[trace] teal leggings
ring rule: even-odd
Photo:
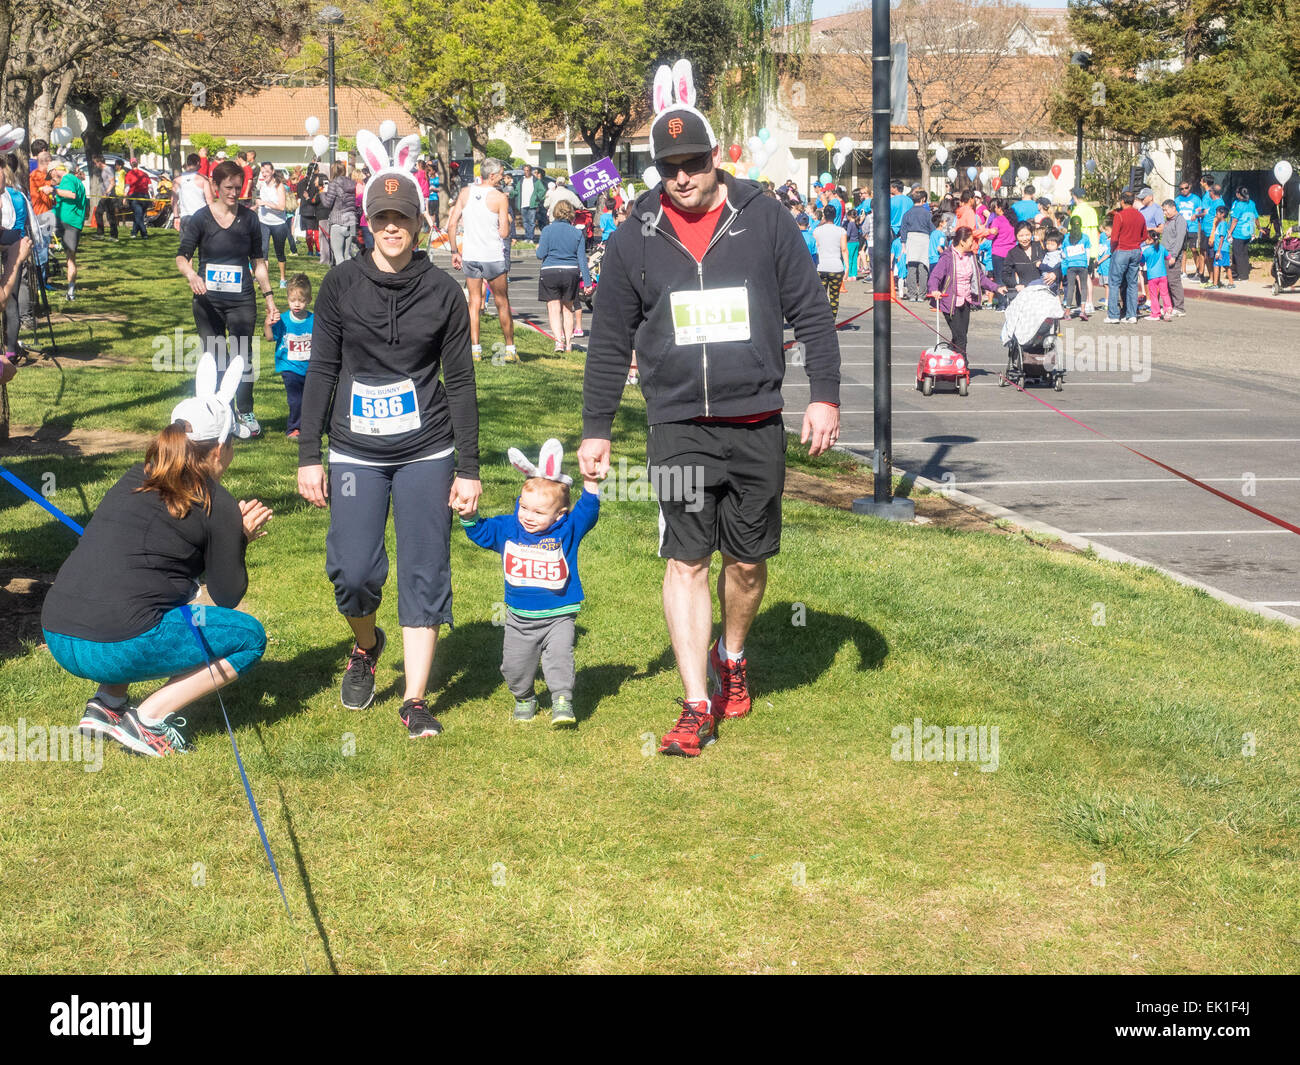
[[[209,606],[192,607],[187,605],[170,609],[155,627],[140,636],[117,642],[99,642],[45,631],[44,636],[54,658],[69,673],[102,684],[124,684],[188,673],[208,662],[207,653],[196,638],[189,620],[191,612],[211,651],[213,662],[226,659],[237,674],[242,674],[263,656],[267,637],[261,623],[251,615],[232,609]]]

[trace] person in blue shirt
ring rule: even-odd
[[[1035,190],[1033,186],[1029,185],[1022,190],[1022,199],[1012,204],[1012,210],[1018,222],[1028,222],[1033,223],[1040,213],[1040,208],[1034,198]]]
[[[513,720],[518,723],[532,722],[538,709],[534,685],[539,662],[552,700],[551,723],[553,727],[577,725],[573,711],[575,619],[584,597],[578,570],[578,546],[599,518],[599,483],[587,478],[579,501],[570,509],[570,478],[560,472],[563,455],[561,444],[552,438],[543,445],[537,468],[512,447],[509,458],[516,467],[528,474],[512,514],[483,519],[476,513],[460,521],[468,538],[479,546],[502,554],[506,611],[502,674],[515,701]]]
[[[796,220],[798,226],[805,244],[816,266],[818,259],[817,249],[814,235],[810,228],[810,221],[809,216],[805,213],[801,213]]]
[[[907,263],[901,239],[896,237],[892,242],[891,251],[892,282],[891,293],[896,300],[907,277]]]
[[[1256,225],[1259,214],[1245,187],[1239,187],[1236,191],[1235,201],[1230,209],[1231,225],[1229,233],[1231,240],[1232,273],[1235,281],[1243,281],[1248,279],[1250,274],[1249,244],[1256,234]]]
[[[274,371],[281,376],[286,391],[289,413],[285,436],[291,439],[300,438],[301,404],[310,355],[314,316],[310,308],[312,293],[311,281],[306,274],[300,273],[289,279],[287,286],[289,313],[273,324],[268,321],[264,323],[264,338],[275,341]]]
[[[1178,269],[1185,273],[1187,253],[1197,251],[1199,244],[1200,223],[1198,213],[1201,204],[1200,197],[1191,192],[1191,183],[1185,179],[1179,183],[1178,193],[1174,198],[1175,208],[1187,224],[1187,237],[1184,247],[1183,262],[1178,264]]]
[[[1201,247],[1203,258],[1203,282],[1210,282],[1217,255],[1215,247],[1216,235],[1216,217],[1219,206],[1226,208],[1221,196],[1222,191],[1221,186],[1213,182],[1207,175],[1201,179],[1205,190],[1202,196],[1198,217],[1201,227]]]
[[[1209,288],[1235,288],[1235,284],[1223,282],[1223,270],[1229,268],[1231,263],[1231,233],[1232,223],[1228,215],[1228,208],[1222,203],[1217,207],[1213,227],[1213,237],[1212,252],[1213,256]]]
[[[955,216],[945,213],[929,236],[928,264],[931,269],[937,264],[943,248],[948,244],[950,234],[955,226]]]
[[[1141,250],[1143,267],[1146,273],[1146,284],[1149,301],[1151,321],[1158,319],[1167,322],[1172,320],[1172,303],[1168,287],[1167,254],[1160,242],[1160,233],[1152,227],[1148,232],[1148,238]]]
[[[895,180],[891,182],[890,215],[890,223],[892,235],[898,237],[904,216],[913,206],[912,197],[903,194],[903,185],[901,181]]]
[[[599,222],[602,242],[607,241],[616,229],[617,223],[614,212],[614,203],[612,198],[605,198],[602,202],[602,210],[599,216]]]
[[[1070,217],[1070,224],[1061,244],[1062,264],[1066,279],[1064,302],[1072,315],[1087,321],[1086,308],[1092,304],[1091,282],[1089,276],[1089,264],[1092,242],[1082,229],[1082,218],[1076,215]]]

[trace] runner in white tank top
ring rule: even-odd
[[[480,338],[480,312],[484,305],[486,285],[494,299],[504,338],[504,362],[518,362],[508,292],[508,265],[505,240],[510,231],[509,204],[501,186],[505,174],[500,160],[489,158],[480,166],[481,183],[462,188],[448,218],[448,233],[453,269],[463,269],[466,277],[472,353],[474,360],[480,360],[482,353]],[[457,246],[458,231],[463,229],[463,246]]]
[[[178,223],[183,221],[211,202],[211,187],[208,179],[196,171],[200,161],[196,155],[191,154],[187,159],[185,169],[175,182],[173,188],[176,203],[175,212]]]

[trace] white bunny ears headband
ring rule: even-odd
[[[563,447],[557,439],[551,438],[543,444],[540,452],[538,464],[534,465],[521,451],[513,447],[508,450],[508,458],[514,467],[529,477],[540,477],[570,486],[574,483],[571,477],[562,473]]]
[[[671,69],[666,65],[661,65],[656,71],[652,91],[652,102],[655,115],[654,127],[659,127],[661,123],[669,121],[674,113],[679,115],[683,112],[696,116],[703,125],[711,150],[718,143],[708,120],[695,106],[697,95],[693,80],[693,74],[690,62],[684,58],[676,61]],[[652,127],[652,144],[657,140]]]
[[[377,188],[384,188],[388,179],[406,180],[415,189],[417,204],[420,198],[419,190],[411,173],[417,163],[421,140],[417,134],[408,135],[397,143],[391,157],[380,138],[370,130],[358,130],[356,138],[357,149],[371,172],[363,193],[363,204],[368,215],[373,213],[368,208],[372,191]],[[387,186],[390,196],[396,186]]]
[[[177,404],[172,410],[171,422],[185,421],[191,424],[191,431],[186,434],[190,440],[197,443],[213,441],[223,444],[233,431],[239,438],[248,438],[252,434],[246,425],[236,423],[231,405],[243,373],[244,359],[240,355],[229,361],[218,389],[216,360],[212,353],[204,353],[199,362],[196,377],[196,395]]]

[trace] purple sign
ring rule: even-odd
[[[574,191],[584,202],[612,187],[618,186],[621,182],[620,174],[608,156],[572,174],[571,185]]]

